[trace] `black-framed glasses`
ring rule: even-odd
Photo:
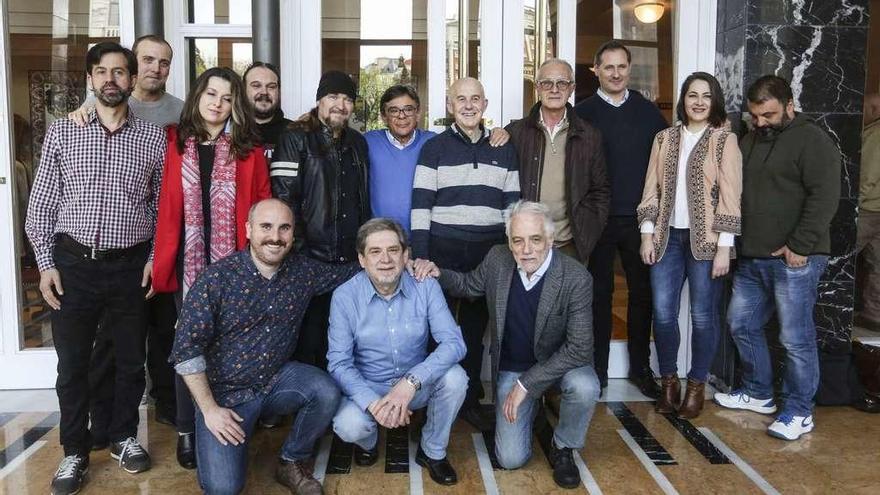
[[[405,116],[405,117],[412,116],[418,109],[418,107],[408,105],[404,107],[390,107],[386,109],[386,114],[392,117]]]
[[[561,79],[559,80],[552,80],[546,79],[537,81],[537,85],[543,90],[552,90],[555,86],[558,90],[562,91],[566,91],[570,88],[574,81]]]

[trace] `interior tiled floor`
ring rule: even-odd
[[[456,493],[463,494],[603,493],[607,494],[658,493],[702,494],[707,493],[849,493],[880,494],[880,415],[869,415],[846,407],[818,408],[815,417],[817,429],[797,442],[784,442],[765,435],[765,428],[772,419],[749,412],[725,411],[710,403],[699,419],[677,422],[653,412],[653,406],[624,381],[612,380],[588,432],[586,446],[579,454],[584,463],[586,485],[573,491],[556,488],[542,446],[542,435],[535,435],[532,459],[521,471],[492,470],[490,456],[477,454],[486,448],[486,438],[464,423],[455,424],[448,455],[459,474],[459,484],[450,488],[435,485],[424,470],[405,460],[406,435],[390,435],[404,462],[400,465],[386,464],[385,454],[388,435],[382,435],[379,462],[368,469],[346,464],[345,446],[325,437],[319,449],[316,470],[324,473],[325,493],[354,494]],[[49,390],[36,393],[0,392],[0,494],[47,494],[50,480],[61,456],[57,426],[57,403]],[[140,435],[153,457],[153,470],[134,476],[120,470],[107,451],[93,453],[84,493],[180,494],[199,493],[194,472],[178,468],[174,455],[176,435],[172,428],[152,421],[152,409],[144,407]],[[272,430],[260,430],[254,435],[246,494],[287,494],[273,479],[276,455],[286,433],[285,427]],[[408,472],[391,473],[397,466]]]

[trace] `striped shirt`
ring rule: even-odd
[[[503,210],[520,198],[518,162],[515,150],[510,143],[497,148],[490,146],[487,131],[475,144],[454,125],[425,144],[421,151],[415,173],[413,188],[411,219],[413,257],[428,258],[430,237],[434,236],[471,241],[482,241],[500,238],[504,235]]]
[[[105,129],[93,109],[89,114],[86,127],[80,127],[67,119],[56,120],[47,131],[28,209],[25,230],[34,250],[40,272],[54,267],[53,252],[56,234],[66,234],[85,246],[101,250],[127,248],[153,238],[157,216],[158,201],[166,144],[165,133],[161,128],[138,118],[131,113],[120,128],[112,132]]]

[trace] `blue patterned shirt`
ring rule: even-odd
[[[302,319],[312,296],[328,292],[360,270],[357,264],[327,264],[296,254],[290,254],[270,280],[262,276],[251,258],[250,249],[247,248],[208,267],[198,279],[187,295],[177,329],[171,359],[180,375],[205,372],[215,399],[222,407],[233,407],[267,393],[277,380],[276,374],[293,353]]]
[[[432,278],[418,283],[404,270],[395,294],[387,300],[378,294],[366,272],[362,271],[334,292],[331,306],[329,335],[328,370],[344,393],[364,411],[378,396],[369,383],[391,385],[408,373],[414,375],[424,387],[428,387],[465,356],[465,347],[460,329],[451,315],[438,282]],[[439,346],[429,355],[427,351],[429,331]]]

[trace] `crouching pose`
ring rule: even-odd
[[[393,428],[409,424],[412,411],[427,406],[427,421],[422,431],[416,461],[428,469],[432,479],[439,484],[448,485],[457,483],[457,474],[445,456],[452,425],[463,402],[467,388],[467,376],[458,363],[466,352],[460,329],[450,313],[439,285],[433,278],[419,283],[403,268],[409,256],[403,228],[392,219],[375,218],[360,227],[356,242],[360,264],[365,270],[338,288],[333,294],[330,318],[328,368],[345,395],[333,420],[334,430],[339,437],[356,445],[355,461],[359,465],[372,465],[378,457],[377,444],[378,425]],[[429,334],[437,343],[437,348],[428,354]]]
[[[495,246],[476,269],[465,274],[439,269],[432,263],[422,260],[415,261],[415,274],[439,276],[439,281],[444,290],[457,297],[487,296],[490,315],[492,369],[496,395],[495,453],[499,462],[506,469],[520,468],[531,457],[532,423],[540,407],[539,401],[545,391],[554,386],[562,390],[559,420],[553,436],[550,456],[555,483],[564,488],[576,488],[581,482],[571,451],[583,448],[585,436],[599,396],[599,383],[593,367],[592,296],[592,278],[581,263],[553,249],[554,223],[546,206],[540,203],[520,201],[508,208],[504,219],[509,246]]]
[[[282,447],[275,478],[297,495],[320,494],[323,490],[304,463],[311,457],[314,443],[325,431],[339,402],[339,391],[331,378],[316,367],[288,360],[297,341],[297,334],[307,305],[313,295],[328,292],[359,270],[355,264],[334,265],[318,262],[290,252],[293,242],[293,216],[290,208],[278,199],[266,199],[252,206],[246,226],[249,247],[209,266],[197,280],[186,297],[178,326],[172,358],[197,404],[195,433],[198,477],[201,488],[208,494],[234,494],[242,491],[246,477],[248,443],[261,415],[297,413],[290,432]]]

